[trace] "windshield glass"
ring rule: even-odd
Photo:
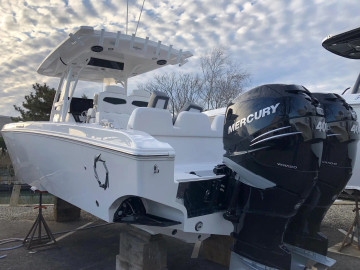
[[[85,98],[92,99],[96,93],[103,91],[104,84],[99,82],[98,82],[78,81],[78,83],[74,93],[73,97]]]

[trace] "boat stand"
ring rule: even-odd
[[[47,193],[47,191],[42,191],[36,190],[35,192],[39,193],[39,206],[35,207],[34,208],[34,209],[38,209],[38,215],[35,221],[27,235],[23,241],[23,243],[26,247],[28,249],[38,248],[42,247],[56,244],[56,241],[42,214],[42,209],[47,209],[45,208],[47,207],[42,205],[42,195],[43,193]],[[42,226],[44,227],[46,234],[45,236],[42,236]],[[37,237],[36,235],[35,237],[36,233],[37,231]]]
[[[358,205],[359,195],[360,195],[358,192],[353,195],[355,199],[355,207],[353,211],[354,213],[355,211],[355,216],[354,220],[347,233],[338,251],[341,252],[344,248],[353,244],[353,242],[355,234],[356,234],[357,240],[357,247],[359,251],[360,249],[360,225],[359,210],[360,210]],[[348,242],[348,237],[351,240],[349,241]],[[351,233],[351,238],[350,236]]]

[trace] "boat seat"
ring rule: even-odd
[[[159,91],[154,90],[151,95],[148,104],[146,108],[138,108],[134,110],[130,117],[128,125],[128,129],[133,129],[143,131],[149,134],[154,136],[159,135],[169,136],[173,135],[174,131],[172,123],[172,117],[170,112],[166,109],[168,105],[169,98],[166,93]]]
[[[216,115],[211,124],[211,129],[215,132],[217,136],[221,137],[223,136],[224,122],[225,116],[223,115]]]
[[[192,102],[186,102],[182,109],[181,109],[179,113],[184,112],[182,111],[198,112],[202,112],[203,110],[204,109],[200,106]]]
[[[147,107],[150,97],[150,93],[146,91],[137,89],[132,91],[131,95],[128,96],[128,103],[135,107],[132,109],[134,109],[138,107]]]
[[[211,164],[206,166],[213,166],[222,162],[223,151],[222,134],[222,126],[223,118],[219,117],[212,126],[209,117],[198,109],[194,111],[185,110],[180,112],[174,124],[171,113],[168,110],[162,109],[167,107],[168,96],[155,92],[149,102],[148,108],[138,108],[134,110],[129,119],[128,128],[145,132],[153,136],[159,141],[168,143],[175,151],[175,166],[181,166],[178,168],[192,167],[194,163]],[[191,105],[186,108],[190,109]]]
[[[222,132],[219,132],[221,126],[217,125],[211,126],[209,117],[204,113],[188,111],[181,111],[179,114],[174,124],[175,133],[173,137],[159,137],[159,139],[170,144],[175,150],[176,155],[175,160],[176,166],[184,167],[183,166],[190,168],[196,163],[211,164],[210,167],[216,164],[220,164],[222,161],[222,157],[224,153],[223,146]],[[218,122],[221,122],[220,117]]]
[[[181,112],[188,111],[193,112],[197,112],[201,113],[203,110],[204,109],[200,106],[194,103],[190,102],[186,102],[184,106],[182,108],[174,118],[173,120],[174,124],[175,124],[175,123],[177,119],[177,118]]]
[[[165,93],[160,91],[155,91],[157,90],[153,91],[150,97],[149,104],[148,102],[148,107],[163,109],[167,110],[169,100],[169,96]]]
[[[167,110],[155,108],[145,107],[141,107],[134,110],[129,119],[128,123],[127,128],[146,132],[147,133],[154,136],[158,135],[167,136],[173,136],[174,132],[171,113]]]
[[[109,85],[105,87],[105,91],[101,92],[98,95],[97,106],[97,112],[116,113],[125,113],[130,114],[129,109],[127,105],[127,96],[125,93],[125,89],[121,87],[112,85]]]
[[[207,115],[199,112],[193,112],[185,111],[180,113],[174,126],[172,123],[172,115],[167,109],[149,108],[138,108],[134,110],[130,117],[127,128],[145,132],[153,136],[158,140],[162,142],[166,142],[174,148],[176,155],[175,160],[176,166],[190,165],[199,162],[211,164],[221,164],[223,152],[222,133],[219,125],[214,124],[214,128],[211,127],[209,119]],[[222,118],[218,118],[216,122],[220,123]]]
[[[185,111],[181,111],[178,116],[173,126],[177,128],[177,134],[180,136],[214,136],[212,129],[211,131],[210,121],[207,115],[204,114],[199,112]]]
[[[174,125],[172,123],[171,113],[167,110],[146,107],[148,108],[138,108],[134,110],[130,117],[127,127],[129,129],[140,130],[154,136],[165,136],[188,137],[222,137],[223,121],[224,120],[223,116],[217,117],[215,122],[211,126],[208,116],[202,113],[185,111],[180,113]]]

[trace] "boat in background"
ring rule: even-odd
[[[360,28],[356,28],[339,34],[334,35],[330,35],[323,40],[322,45],[325,49],[339,56],[351,59],[360,59]],[[360,73],[354,85],[348,94],[345,90],[341,97],[345,99],[348,104],[351,105],[354,110],[359,117],[360,114]],[[353,174],[345,188],[345,191],[350,194],[355,190],[360,191],[360,162],[358,159],[354,166]],[[360,149],[358,148],[358,152],[357,156],[359,156]],[[359,130],[356,131],[359,133]]]

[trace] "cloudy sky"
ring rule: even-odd
[[[248,88],[267,83],[290,83],[301,84],[314,91],[340,92],[353,84],[360,70],[360,61],[347,59],[334,55],[322,48],[321,43],[326,36],[355,28],[360,26],[360,2],[352,0],[271,0],[248,1],[244,0],[212,0],[164,1],[146,0],[137,36],[158,40],[165,44],[173,44],[174,47],[192,51],[194,55],[180,70],[195,72],[199,67],[199,57],[215,46],[221,46],[227,49],[232,60],[238,63],[252,75]],[[36,82],[42,83],[46,82],[56,88],[57,80],[38,75],[36,69],[49,52],[79,26],[88,25],[100,29],[104,28],[108,31],[125,31],[126,19],[126,1],[105,0],[0,0],[0,43],[2,52],[0,58],[0,115],[16,115],[13,104],[20,105],[25,95],[30,93],[32,84]],[[134,32],[143,0],[129,1],[129,33]],[[137,81],[133,81],[131,85],[136,85]]]

